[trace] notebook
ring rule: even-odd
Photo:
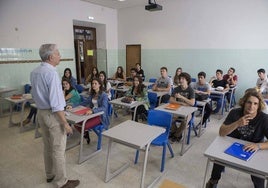
[[[181,106],[179,104],[171,103],[169,103],[165,108],[165,109],[172,110],[176,110]]]
[[[225,153],[235,157],[246,161],[250,160],[253,155],[257,152],[257,150],[252,152],[250,151],[244,151],[243,149],[244,145],[240,143],[236,142],[234,142],[231,146],[227,148],[224,152]]]
[[[90,111],[90,108],[82,106],[79,106],[75,108],[72,110],[72,114],[73,113],[77,115],[85,115],[85,114],[89,109]]]
[[[12,99],[22,99],[23,95],[21,94],[15,94],[10,97]]]

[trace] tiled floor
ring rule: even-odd
[[[43,148],[42,138],[34,139],[34,132],[33,130],[22,133],[19,133],[19,127],[8,127],[9,116],[0,118],[0,188],[53,188],[53,183],[46,183],[46,179],[44,169],[42,152]],[[130,167],[125,171],[107,183],[104,182],[105,169],[107,149],[107,141],[104,137],[102,151],[95,157],[79,165],[78,162],[78,146],[66,151],[67,165],[67,175],[72,179],[80,179],[81,183],[79,187],[84,188],[90,187],[95,188],[139,188],[140,173],[142,165],[141,161],[142,157],[137,165],[133,165],[135,150],[117,144],[113,145],[112,160],[112,166],[115,168],[120,166],[123,162],[130,161]],[[165,171],[155,187],[159,187],[162,181],[166,179],[179,183],[190,188],[201,188],[203,180],[206,163],[206,159],[203,155],[203,153],[218,133],[218,129],[223,120],[218,120],[217,116],[213,115],[210,122],[207,127],[205,133],[199,138],[193,136],[192,141],[193,145],[182,157],[179,154],[181,143],[176,143],[172,144],[175,154],[175,158],[170,158],[168,151],[167,154]],[[226,169],[218,186],[220,188],[253,188],[249,175],[230,169]],[[148,184],[153,178],[158,176],[160,172],[161,148],[157,147],[152,147],[150,151],[145,182]],[[130,117],[119,115],[119,118],[115,118],[111,126],[113,126]],[[92,135],[92,143],[86,147],[92,148],[95,139]]]

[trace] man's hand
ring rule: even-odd
[[[250,120],[252,119],[251,115],[249,114],[246,115],[242,117],[238,120],[239,127],[242,126],[248,125]]]
[[[65,130],[67,135],[72,134],[73,134],[73,130],[71,126],[66,122],[64,125]]]

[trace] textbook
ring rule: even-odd
[[[82,106],[77,106],[79,107],[74,107],[76,108],[72,109],[72,113],[76,114],[77,115],[85,115],[85,114],[89,109],[90,111],[90,108]]]
[[[171,103],[169,103],[165,108],[165,109],[172,110],[176,110],[181,106],[179,104]]]
[[[235,157],[246,161],[250,160],[253,155],[257,152],[257,150],[255,151],[246,151],[243,149],[244,145],[240,143],[236,142],[234,142],[231,146],[227,148],[224,152],[225,153]]]

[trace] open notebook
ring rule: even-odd
[[[236,142],[234,142],[231,146],[227,148],[224,152],[225,153],[235,157],[246,161],[250,160],[253,155],[257,152],[257,150],[252,152],[250,151],[246,151],[243,149],[244,145],[240,143]]]
[[[176,110],[181,106],[179,104],[171,103],[169,103],[165,108],[165,109],[172,110]]]
[[[78,107],[73,108],[71,112],[77,115],[85,115],[85,114],[89,109],[90,111],[90,108],[82,106],[78,106]]]

